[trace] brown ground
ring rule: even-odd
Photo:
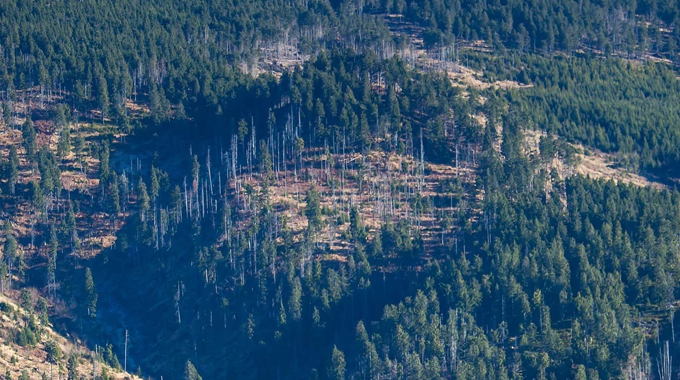
[[[321,195],[321,208],[332,212],[324,217],[324,227],[317,233],[317,243],[329,249],[333,254],[323,255],[322,260],[345,260],[344,254],[352,247],[342,236],[349,227],[348,223],[337,225],[336,220],[340,214],[350,215],[351,205],[357,205],[364,224],[370,233],[380,228],[386,219],[395,223],[400,220],[409,220],[421,230],[427,245],[433,244],[442,232],[433,209],[421,215],[414,215],[411,203],[418,193],[423,197],[441,196],[447,198],[455,195],[442,188],[442,182],[458,178],[462,182],[471,183],[475,178],[475,167],[461,165],[458,169],[451,165],[425,163],[425,173],[422,177],[419,173],[420,163],[410,157],[374,150],[368,155],[332,155],[336,165],[328,171],[321,168],[327,157],[311,150],[304,162],[305,169],[298,171],[297,181],[292,169],[279,173],[279,178],[275,185],[270,187],[270,201],[281,217],[285,217],[297,243],[304,239],[307,222],[304,212],[306,206],[305,195],[313,183]],[[249,183],[259,191],[259,180],[244,174],[239,177],[239,187]],[[443,207],[436,211],[451,213],[458,212],[457,208]],[[337,180],[335,191],[328,185],[328,178]],[[342,162],[347,162],[348,167],[342,180]],[[247,198],[242,191],[242,199],[237,203],[246,204]],[[363,167],[360,175],[358,168],[360,162]],[[408,169],[404,171],[402,165],[406,165]]]
[[[76,216],[81,247],[78,254],[84,257],[91,257],[115,243],[115,231],[122,226],[120,221],[113,225],[110,218],[104,214],[88,212],[94,199],[89,196],[98,192],[99,181],[96,177],[99,169],[99,161],[91,155],[90,148],[99,143],[100,135],[116,129],[109,125],[101,125],[99,120],[84,121],[70,126],[72,147],[77,133],[81,129],[86,142],[85,166],[81,169],[76,156],[72,153],[60,161],[61,176],[63,187],[73,199],[78,198],[81,210]],[[91,357],[92,353],[79,342],[74,343],[59,335],[48,326],[44,326],[46,334],[36,348],[22,348],[6,339],[11,331],[17,327],[19,322],[14,320],[11,316],[0,313],[0,336],[5,338],[0,345],[0,370],[10,369],[13,378],[17,378],[22,369],[26,369],[31,379],[40,379],[42,373],[50,374],[50,367],[45,358],[44,343],[50,340],[57,341],[66,355],[73,352],[85,357]],[[37,88],[18,93],[19,101],[13,104],[16,114],[13,121],[17,126],[13,129],[0,124],[0,157],[6,158],[12,145],[17,147],[19,158],[19,182],[16,190],[20,192],[32,181],[40,181],[39,171],[33,169],[26,159],[22,141],[20,126],[26,118],[25,112],[30,109],[41,115],[49,115],[49,109],[62,99],[62,97],[41,95]],[[19,249],[26,257],[26,262],[30,263],[33,256],[44,256],[47,248],[41,244],[37,247],[29,245],[33,224],[37,223],[38,217],[24,194],[7,203],[7,208],[0,210],[0,220],[10,220],[14,232],[20,243]],[[33,115],[33,121],[37,132],[38,146],[47,146],[56,154],[58,134],[52,122]],[[49,211],[50,216],[63,217],[67,203],[65,199],[52,199],[53,206]],[[86,377],[93,372],[91,360],[82,359],[78,367],[81,374]],[[149,112],[147,107],[128,102],[130,113],[138,116]],[[61,367],[53,366],[52,370],[55,377],[65,378],[65,360],[62,360]],[[132,378],[129,374],[113,373],[109,368],[109,372],[115,379]],[[5,296],[0,296],[0,301],[15,305]],[[102,364],[97,363],[97,373],[101,371]],[[0,246],[4,241],[4,237],[0,236]],[[97,115],[92,110],[87,115]],[[36,243],[42,243],[41,239],[36,239]],[[118,140],[124,136],[116,136]],[[20,315],[26,314],[20,310]]]
[[[84,158],[85,165],[82,169],[73,151],[60,162],[61,177],[64,190],[71,192],[77,191],[86,198],[78,200],[85,212],[94,198],[90,197],[99,191],[99,180],[97,176],[100,161],[91,155],[91,148],[99,143],[99,138],[102,133],[108,133],[116,130],[115,126],[102,124],[97,118],[71,125],[71,143],[72,149],[78,131],[81,130],[86,143]],[[91,213],[82,212],[77,217],[79,235],[82,240],[82,251],[88,256],[95,255],[103,249],[111,246],[115,241],[115,232],[120,225],[113,226],[110,219],[101,214],[86,219],[85,216]],[[6,158],[12,145],[16,146],[19,155],[20,167],[18,190],[25,187],[32,181],[40,181],[39,172],[31,167],[25,156],[19,124],[13,129],[0,124],[0,157]],[[12,104],[17,113],[14,119],[15,123],[23,123],[26,111],[30,109],[41,109],[46,111],[62,100],[62,96],[41,96],[38,87],[18,93],[17,98],[25,101]],[[31,229],[31,223],[35,221],[35,214],[31,209],[29,202],[23,197],[14,205],[12,210],[0,210],[0,218],[8,218],[18,239],[29,237]],[[38,146],[47,146],[56,154],[59,134],[51,120],[33,119],[38,135]],[[131,115],[141,116],[149,114],[148,106],[128,101],[126,104]],[[63,214],[67,206],[66,199],[54,200],[49,214]],[[126,137],[117,133],[114,139],[114,143]],[[97,116],[97,111],[91,110],[85,114]],[[24,247],[29,254],[32,247]]]
[[[578,162],[574,168],[567,168],[564,162],[557,160],[553,162],[552,167],[556,168],[562,177],[567,177],[574,174],[579,174],[593,178],[600,179],[610,179],[616,182],[621,182],[638,186],[651,187],[659,189],[667,187],[661,183],[653,181],[638,174],[628,171],[624,168],[616,164],[616,156],[592,149],[587,149],[583,146],[579,144],[571,144],[577,151]],[[526,146],[528,154],[539,154],[539,142],[541,137],[546,135],[545,131],[525,130],[525,136]]]
[[[91,359],[94,353],[86,348],[79,342],[75,343],[54,332],[50,326],[43,326],[42,342],[34,348],[20,346],[7,340],[11,332],[22,327],[21,317],[29,314],[4,295],[0,295],[0,301],[10,305],[16,310],[17,318],[7,313],[0,312],[0,336],[4,337],[0,348],[0,367],[2,376],[8,369],[14,379],[18,378],[23,370],[27,371],[30,379],[41,379],[43,373],[49,377],[52,372],[54,378],[66,378],[66,359],[71,353],[76,354],[81,358],[78,363],[78,373],[86,378],[91,376],[93,368]],[[51,365],[47,361],[47,354],[45,350],[45,342],[54,341],[61,347],[63,358],[58,365]],[[102,368],[106,368],[110,376],[115,379],[140,379],[137,377],[117,371],[97,361],[96,368],[97,375],[101,373]]]

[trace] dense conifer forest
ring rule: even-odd
[[[465,1],[354,0],[18,1],[0,3],[0,377],[7,379],[474,379],[673,379],[680,373],[674,314],[680,303],[680,10],[674,1]]]

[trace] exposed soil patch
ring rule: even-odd
[[[83,346],[82,342],[69,340],[55,332],[51,326],[41,324],[39,320],[35,320],[42,332],[41,342],[34,347],[23,347],[6,339],[15,333],[25,325],[23,319],[29,317],[29,313],[5,296],[0,295],[0,302],[10,306],[15,312],[0,312],[0,334],[4,338],[3,343],[0,347],[0,367],[3,371],[9,371],[13,378],[18,378],[24,369],[31,379],[42,379],[43,373],[49,378],[67,378],[67,373],[65,363],[69,355],[75,354],[79,357],[77,369],[78,374],[86,378],[93,373],[93,366],[92,359],[96,354]],[[104,367],[110,376],[115,379],[138,379],[138,377],[117,371],[106,365],[98,358],[95,365],[95,372],[99,375]],[[45,343],[50,341],[55,342],[63,352],[58,364],[50,364],[47,359],[48,356]]]
[[[577,160],[573,168],[568,168],[566,164],[560,160],[554,160],[550,166],[556,169],[563,178],[575,174],[579,174],[597,179],[610,179],[616,182],[621,182],[643,187],[653,187],[659,189],[667,187],[660,182],[658,182],[627,170],[621,165],[617,164],[616,156],[589,148],[588,149],[579,144],[570,144],[576,151]],[[544,131],[528,130],[524,130],[527,154],[532,155],[536,155],[540,154],[539,144],[541,137],[548,136]]]

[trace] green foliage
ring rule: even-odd
[[[319,229],[321,225],[322,221],[321,217],[320,198],[320,194],[313,185],[307,192],[305,200],[306,204],[304,212],[308,222],[308,227],[310,231],[315,231]]]
[[[117,356],[113,350],[113,348],[112,344],[108,344],[105,351],[104,352],[104,359],[106,363],[114,369],[119,370],[123,369],[122,368],[122,367],[117,357]]]
[[[132,91],[149,104],[152,114],[135,133],[141,151],[160,152],[131,172],[115,158],[123,150],[93,138],[92,151],[99,160],[99,187],[90,195],[61,192],[60,163],[46,146],[38,149],[32,125],[24,125],[24,150],[32,150],[41,182],[31,182],[28,196],[34,210],[47,214],[35,230],[46,247],[28,263],[37,268],[46,263],[48,283],[78,309],[84,337],[114,341],[124,322],[136,329],[135,355],[152,370],[200,380],[194,361],[206,378],[295,378],[308,375],[332,378],[484,379],[586,377],[620,378],[630,361],[646,367],[657,343],[646,339],[642,318],[651,310],[660,311],[680,298],[680,263],[677,256],[680,204],[678,191],[649,189],[547,173],[544,163],[575,156],[558,136],[631,157],[640,146],[642,169],[672,172],[677,164],[675,81],[672,71],[653,64],[634,66],[619,61],[515,56],[477,61],[488,65],[487,79],[519,79],[534,86],[511,92],[460,90],[444,76],[412,69],[398,58],[380,61],[373,52],[323,51],[299,68],[283,73],[280,80],[266,74],[253,79],[234,70],[231,54],[249,54],[248,44],[264,36],[248,34],[273,20],[306,25],[298,35],[308,35],[340,9],[354,26],[375,19],[351,2],[303,2],[273,2],[206,3],[192,0],[190,4],[125,2],[99,5],[92,19],[125,6],[140,13],[116,26],[106,21],[91,38],[104,43],[99,51],[46,37],[31,45],[44,61],[65,62],[79,109],[97,108],[105,118],[126,118],[124,103]],[[500,15],[481,11],[464,19],[444,4],[395,1],[381,3],[380,8],[404,11],[411,20],[427,15],[426,44],[442,44],[452,35],[481,36],[472,21],[493,25]],[[79,253],[78,227],[102,210],[118,217],[115,246],[86,262]],[[277,204],[272,187],[276,178],[288,196],[303,181],[317,183],[305,193],[307,232],[286,218],[294,206]],[[523,51],[541,40],[533,16],[503,26],[501,39]],[[0,275],[3,283],[17,278],[24,264],[16,236],[6,231]],[[465,175],[423,187],[431,163],[460,164]],[[527,157],[523,132],[526,127],[544,128],[553,133],[539,142],[541,157]],[[26,319],[12,339],[29,348],[40,341],[40,330],[34,319]],[[69,3],[76,35],[86,36],[91,26],[81,13],[94,5]],[[371,167],[373,150],[404,157],[398,170]],[[14,9],[0,5],[11,16],[34,14],[38,25],[44,5],[17,3]],[[5,164],[4,177],[18,185],[18,160],[16,148]],[[568,50],[573,49],[572,33],[588,29],[580,23],[554,37]],[[65,109],[54,121],[63,127],[58,156],[66,156],[68,135]],[[129,313],[125,322],[114,320],[97,307],[113,304]],[[79,127],[73,150],[82,161],[86,142]],[[372,174],[389,176],[387,188],[373,188]],[[186,117],[175,121],[170,104],[186,105]],[[111,345],[104,352],[107,364],[121,368]],[[83,54],[70,60],[42,47],[50,41],[65,55]],[[30,61],[25,66],[9,67],[12,75],[31,74]],[[63,354],[49,344],[48,360],[56,363]],[[483,112],[489,121],[484,129],[472,116]],[[54,18],[65,15],[64,4],[53,4]],[[120,29],[121,42],[110,40],[104,33]],[[463,9],[506,7],[496,4],[459,6]],[[10,45],[29,37],[8,35]],[[379,217],[366,218],[367,203]],[[335,35],[346,37],[346,26],[339,26]],[[270,37],[285,24],[275,22]]]
[[[66,368],[67,370],[67,380],[77,380],[78,378],[77,367],[78,363],[78,359],[75,354],[71,354],[68,359]]]
[[[16,343],[23,347],[29,347],[34,348],[40,340],[41,332],[39,326],[35,321],[35,317],[31,314],[29,317],[24,320],[24,327],[20,328],[16,336]]]
[[[511,102],[524,109],[532,125],[601,150],[618,154],[621,164],[634,171],[639,167],[644,170],[676,176],[680,175],[680,154],[678,149],[680,142],[680,108],[675,101],[680,94],[680,83],[675,73],[663,64],[648,63],[639,65],[616,59],[603,60],[578,58],[559,58],[550,60],[527,56],[525,68],[522,72],[534,87],[510,94]]]
[[[57,156],[63,159],[68,156],[71,152],[71,144],[70,129],[67,125],[63,126],[59,134],[59,138],[57,148]]]
[[[20,293],[21,307],[30,313],[33,313],[34,309],[34,302],[33,295],[30,290],[26,289],[21,289]]]
[[[5,163],[4,173],[7,179],[9,190],[10,195],[15,195],[17,182],[18,182],[19,167],[19,161],[17,151],[15,146],[11,146],[9,151],[9,155],[8,159]]]
[[[109,212],[114,215],[121,213],[120,197],[120,193],[119,189],[120,187],[118,177],[119,176],[114,173],[111,178],[108,191],[109,195]]]
[[[85,315],[91,317],[95,317],[97,312],[97,308],[98,294],[97,294],[92,274],[90,268],[86,268],[85,271],[84,286],[83,290],[85,299]]]
[[[45,344],[45,351],[47,355],[47,361],[53,364],[57,364],[63,358],[63,353],[59,345],[55,341],[51,340]]]
[[[56,158],[49,148],[45,146],[40,149],[38,153],[38,166],[40,174],[40,185],[41,189],[44,194],[51,194],[60,192],[62,188],[61,173],[58,162]]]
[[[680,37],[679,33],[663,34],[658,29],[661,25],[676,26],[680,24],[679,9],[676,2],[628,1],[615,3],[601,2],[589,2],[585,4],[574,1],[545,0],[538,2],[528,2],[524,0],[513,0],[502,2],[477,2],[430,0],[420,1],[396,1],[380,2],[390,12],[403,14],[407,20],[415,22],[426,28],[423,38],[426,45],[450,46],[456,37],[471,40],[483,39],[495,46],[507,46],[523,51],[538,51],[551,52],[558,49],[569,52],[583,46],[597,49],[608,55],[615,49],[629,54],[635,52],[650,50],[657,52],[676,54]],[[615,12],[627,16],[614,28],[606,27],[606,18]],[[641,16],[655,21],[651,25],[635,22]]]
[[[383,254],[383,250],[382,235],[381,231],[376,231],[370,243],[369,248],[369,255],[372,257],[381,257]]]
[[[4,124],[6,128],[13,127],[11,118],[12,118],[12,112],[8,103],[9,102],[3,102],[2,105],[2,119]]]
[[[18,380],[30,380],[30,378],[26,369],[23,369],[19,377],[18,376]]]
[[[102,75],[97,78],[97,105],[101,114],[102,122],[103,124],[107,116],[108,118],[109,112],[110,102],[108,92],[108,86],[106,78]]]
[[[184,369],[183,380],[202,380],[202,378],[193,364],[188,360],[185,365]]]
[[[38,149],[37,142],[37,137],[35,129],[32,122],[29,117],[22,126],[22,137],[23,139],[22,144],[24,148],[26,156],[30,160],[34,159]]]
[[[146,218],[146,214],[150,209],[150,199],[149,195],[147,191],[147,187],[145,183],[141,177],[140,177],[137,183],[136,192],[137,199],[140,218],[143,223]]]
[[[336,346],[334,346],[332,351],[331,362],[328,369],[328,378],[332,380],[344,380],[345,376],[346,366],[345,357],[342,351],[338,350]]]
[[[5,302],[0,302],[0,311],[6,314],[9,314],[14,312],[14,310],[13,306]]]

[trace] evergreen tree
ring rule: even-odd
[[[45,345],[45,350],[47,355],[46,360],[52,364],[58,364],[62,357],[63,353],[60,347],[54,340],[49,340]]]
[[[150,191],[151,200],[155,203],[159,195],[160,188],[159,177],[158,169],[152,166],[151,170]]]
[[[289,309],[289,312],[293,320],[297,321],[301,318],[302,314],[302,288],[299,277],[294,277],[292,282],[290,285]]]
[[[364,325],[363,321],[359,321],[356,328],[356,339],[358,347],[359,357],[359,369],[358,378],[371,379],[379,377],[380,369],[379,357],[375,345],[370,340]]]
[[[102,119],[102,123],[104,123],[106,117],[108,117],[110,104],[108,86],[106,78],[102,75],[100,75],[97,80],[97,105],[100,111]]]
[[[5,125],[8,129],[12,127],[11,116],[12,116],[10,107],[9,106],[8,102],[3,102],[2,105],[2,115],[3,121]]]
[[[306,197],[305,217],[306,215],[308,223],[308,228],[312,231],[316,231],[320,228],[322,220],[321,219],[320,194],[316,189],[313,184],[307,192]]]
[[[42,187],[35,181],[30,181],[30,194],[31,204],[34,210],[42,214],[44,212],[45,202],[43,191]]]
[[[110,169],[110,147],[108,141],[105,141],[101,150],[99,153],[99,158],[100,162],[99,169],[99,178],[102,185],[108,184],[110,178],[109,177],[111,172]]]
[[[112,178],[110,182],[108,191],[109,195],[109,203],[110,201],[109,211],[114,215],[118,215],[121,211],[120,200],[119,187],[118,176],[114,173],[111,178]]]
[[[67,364],[67,379],[70,380],[78,380],[77,364],[77,359],[75,355],[76,354],[71,354],[68,359]]]
[[[56,229],[53,224],[50,228],[50,247],[48,255],[47,270],[47,286],[52,292],[55,287],[56,281],[55,275],[56,275],[57,256],[59,245]]]
[[[104,352],[104,359],[106,363],[114,369],[118,370],[122,370],[122,367],[119,361],[117,356],[113,350],[113,346],[112,344],[108,344],[105,351]]]
[[[62,128],[59,134],[59,138],[57,148],[57,155],[62,159],[66,158],[71,152],[70,132],[70,128],[66,125],[62,127]]]
[[[184,369],[183,380],[202,380],[202,378],[199,374],[197,370],[190,360],[188,360],[185,365]]]
[[[2,287],[3,293],[7,290],[11,288],[13,270],[16,269],[17,265],[20,261],[17,241],[12,232],[10,221],[5,221],[4,227],[5,241],[3,249],[3,272],[6,272],[7,276],[3,276],[0,280],[2,283]]]
[[[381,257],[383,254],[382,234],[380,230],[379,229],[378,231],[376,231],[370,244],[370,248],[369,253],[371,257]]]
[[[84,289],[85,301],[86,299],[85,305],[86,315],[90,317],[95,317],[96,315],[98,296],[90,268],[85,269]]]
[[[335,345],[333,348],[330,366],[329,365],[328,372],[328,378],[331,380],[345,380],[345,366],[346,366],[344,353],[338,349]]]
[[[22,133],[23,143],[22,143],[26,153],[26,157],[30,160],[34,160],[38,149],[37,144],[37,137],[35,129],[33,123],[29,118],[24,123],[22,127]]]
[[[15,195],[16,190],[16,186],[18,182],[18,169],[19,161],[17,153],[16,147],[11,145],[9,155],[7,173],[8,171],[7,177],[9,186],[10,194]]]
[[[146,185],[141,177],[140,177],[137,184],[136,191],[137,199],[140,221],[143,222],[146,220],[146,215],[150,209],[150,199],[148,194]]]

